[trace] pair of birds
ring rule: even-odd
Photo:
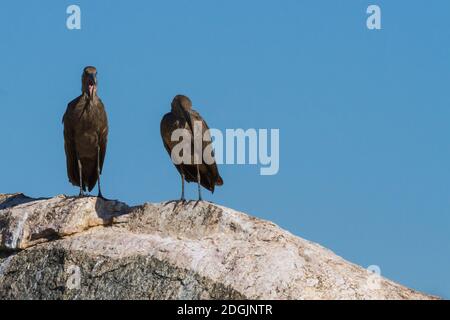
[[[101,191],[101,175],[106,153],[108,137],[108,122],[105,108],[97,93],[97,71],[95,67],[89,66],[83,69],[82,80],[82,94],[69,103],[63,118],[64,130],[64,141],[68,178],[73,185],[80,187],[80,196],[84,196],[86,191],[91,191],[98,182],[98,197],[104,198]],[[198,112],[192,109],[192,102],[187,96],[178,95],[173,98],[170,112],[163,116],[160,126],[162,141],[170,156],[173,149],[178,142],[171,139],[173,132],[178,129],[186,129],[192,137],[194,130],[194,123],[200,121],[202,125],[202,137],[204,137],[202,145],[202,153],[212,142],[209,134],[204,134],[209,128]],[[199,200],[202,200],[200,185],[214,193],[215,186],[223,185],[223,181],[219,173],[214,157],[208,164],[201,160],[199,164],[191,163],[174,164],[180,174],[182,187],[181,197],[180,201],[185,201],[184,192],[184,181],[197,183]],[[192,145],[191,150],[194,150],[193,140],[191,137]]]

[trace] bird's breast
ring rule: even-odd
[[[96,149],[98,148],[99,132],[101,132],[104,123],[100,117],[99,114],[94,106],[84,106],[78,110],[77,120],[74,125],[74,139],[76,146],[77,152],[81,158],[96,158],[98,150]]]
[[[186,121],[180,120],[177,119],[174,124],[174,128],[172,129],[188,129],[188,130],[190,129],[188,123]]]
[[[82,132],[76,136],[75,142],[76,144],[76,149],[81,159],[82,158],[91,158],[95,159],[97,157],[98,147],[98,135],[94,132]]]

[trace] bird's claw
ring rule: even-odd
[[[192,207],[195,208],[196,208],[199,203],[203,201],[201,198],[196,201],[195,202],[194,206]]]
[[[187,199],[182,198],[178,200],[171,200],[164,203],[164,206],[166,206],[172,203],[176,204],[174,206],[174,211],[177,208],[178,204],[182,203],[181,204],[183,205],[187,203],[189,203],[185,200]]]

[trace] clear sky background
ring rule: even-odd
[[[207,199],[272,221],[295,234],[326,246],[348,260],[363,266],[379,265],[383,275],[415,289],[450,298],[450,22],[450,2],[446,0],[422,1],[298,0],[268,1],[207,0],[177,1],[17,1],[0,3],[0,193],[22,192],[35,197],[78,193],[69,183],[66,174],[61,118],[69,101],[79,95],[82,67],[95,64],[99,73],[99,93],[106,106],[110,123],[110,136],[103,178],[104,196],[135,204],[176,199],[181,194],[179,177],[162,144],[159,132],[160,119],[169,110],[172,97],[180,92],[190,96],[195,107],[213,128],[280,128],[280,172],[274,176],[259,176],[259,166],[221,165],[220,170],[226,184],[213,195],[203,192]],[[69,31],[66,27],[66,7],[71,4],[80,5],[82,12],[82,30]],[[382,31],[369,31],[366,26],[368,4],[378,4],[382,10]],[[196,199],[196,185],[188,184],[187,197]]]

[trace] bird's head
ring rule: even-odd
[[[173,100],[171,106],[173,111],[174,110],[181,108],[185,111],[192,109],[192,103],[190,99],[186,96],[182,95],[176,95]]]
[[[97,90],[97,72],[96,68],[92,66],[87,66],[89,67],[85,67],[82,76],[82,89],[83,93],[87,94],[91,100],[96,94]]]

